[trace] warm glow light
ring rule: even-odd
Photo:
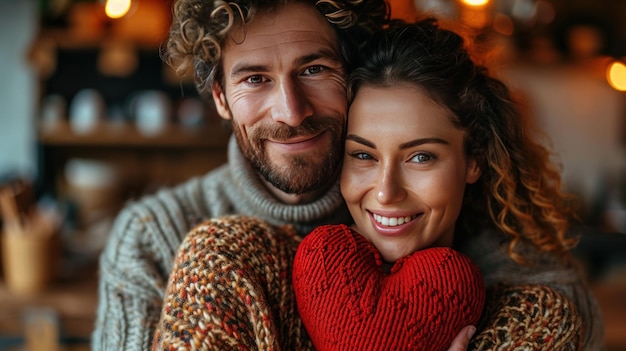
[[[488,4],[489,0],[462,0],[463,3],[470,6],[474,6],[476,7],[480,6],[484,6]]]
[[[108,17],[115,19],[123,17],[129,10],[131,5],[131,0],[106,0],[105,11]]]
[[[614,61],[609,67],[607,71],[607,79],[609,84],[615,89],[619,91],[626,91],[626,64],[618,61]]]

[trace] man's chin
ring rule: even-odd
[[[268,181],[272,186],[287,194],[300,195],[318,191],[327,186],[320,178],[313,179],[306,177],[308,179],[303,179],[303,175],[294,175],[289,176],[277,177],[271,177]]]
[[[271,174],[265,173],[263,175],[267,182],[279,190],[287,194],[302,195],[327,189],[337,178],[330,171],[322,165],[308,165],[305,167],[294,167],[285,172],[275,173]]]

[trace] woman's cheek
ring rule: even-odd
[[[370,183],[370,179],[375,172],[372,172],[364,170],[360,170],[356,168],[348,166],[344,162],[344,165],[340,181],[340,188],[343,196],[347,203],[353,202],[358,202],[365,194]]]

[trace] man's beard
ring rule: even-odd
[[[320,118],[310,117],[305,119],[301,125],[293,127],[283,124],[277,124],[270,126],[260,125],[249,130],[247,137],[243,135],[233,118],[233,130],[239,146],[243,154],[257,172],[267,181],[282,192],[289,194],[303,194],[314,191],[325,189],[335,182],[338,175],[343,154],[342,134],[343,130],[343,120],[336,118],[326,117]],[[292,137],[303,135],[314,135],[319,134],[323,132],[331,134],[331,141],[326,149],[318,152],[297,154],[284,159],[280,164],[271,160],[265,149],[265,143],[267,139],[278,140],[285,140]],[[275,158],[280,155],[274,155]]]

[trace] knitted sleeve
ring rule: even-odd
[[[186,350],[191,349],[214,350],[313,350],[299,317],[291,284],[292,261],[299,241],[291,229],[273,227],[258,219],[231,216],[207,221],[193,229],[186,237],[180,247],[168,283],[161,317],[154,341],[153,350]]]
[[[159,319],[167,279],[176,250],[180,243],[182,237],[198,220],[192,217],[202,211],[193,207],[199,183],[193,180],[177,191],[162,191],[141,201],[130,204],[120,212],[109,235],[106,247],[100,257],[99,266],[99,278],[97,315],[91,340],[91,350],[96,351],[144,351],[150,348],[155,327]]]
[[[584,330],[583,343],[580,350],[591,351],[601,351],[606,349],[604,341],[604,322],[596,299],[587,285],[583,272],[577,262],[564,263],[551,254],[538,252],[529,245],[518,245],[520,252],[533,265],[519,265],[511,260],[502,247],[502,234],[494,230],[488,230],[466,241],[460,249],[478,264],[485,279],[486,286],[489,288],[499,283],[510,285],[540,285],[548,287],[561,294],[573,302],[582,320]]]
[[[582,318],[578,312],[575,303],[562,294],[544,285],[508,285],[498,284],[487,289],[487,302],[475,335],[472,339],[468,350],[512,351],[517,350],[575,351],[581,348],[584,334]]]
[[[132,240],[146,232],[145,226],[140,217],[133,210],[129,209],[122,212],[116,220],[108,245],[100,258],[99,267],[99,297],[96,324],[91,340],[92,351],[109,351],[118,350],[137,351],[144,350],[149,344],[151,336],[149,326],[157,323],[159,317],[161,293],[165,283],[158,273],[155,267],[138,248],[139,244],[129,245],[126,240]]]

